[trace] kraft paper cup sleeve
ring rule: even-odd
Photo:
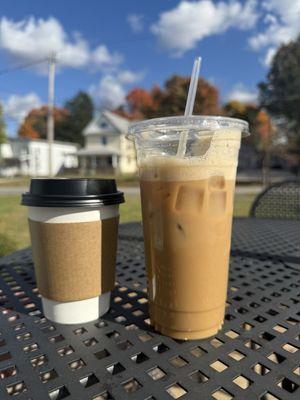
[[[48,299],[63,302],[77,301],[95,297],[112,290],[114,286],[115,267],[117,240],[118,217],[100,221],[72,223],[46,223],[29,220],[34,262],[38,287],[42,296]]]

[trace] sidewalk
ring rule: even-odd
[[[3,187],[5,186],[0,186],[0,196],[11,195],[19,195],[24,192],[28,191],[28,187],[18,186],[11,186]],[[253,194],[257,194],[262,190],[262,186],[258,185],[254,185],[244,186],[238,185],[236,188],[236,194],[243,194],[248,195]],[[139,191],[139,187],[119,187],[119,190],[123,191],[125,194],[130,195],[139,195],[140,189]]]
[[[264,188],[260,185],[237,185],[236,188],[235,193],[238,194],[246,194],[244,195],[252,194],[256,194],[260,193],[263,189]]]

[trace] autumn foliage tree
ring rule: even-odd
[[[72,98],[66,101],[63,108],[54,107],[54,122],[55,132],[54,136],[56,140],[69,141],[78,143],[82,145],[84,143],[82,132],[84,128],[92,118],[94,109],[94,106],[92,100],[88,94],[80,91]],[[43,106],[40,108],[31,110],[28,114],[19,128],[18,132],[19,136],[33,139],[40,138],[45,139],[47,135],[47,118],[48,110],[47,106]]]
[[[31,110],[25,118],[23,122],[20,126],[18,132],[19,136],[33,139],[38,138],[46,139],[47,135],[47,123],[48,107],[46,106],[39,107],[41,108]],[[59,131],[60,124],[63,123],[67,116],[67,111],[64,109],[55,107],[54,110],[55,132],[55,137],[58,138],[57,131]]]
[[[270,146],[274,132],[274,127],[272,126],[271,119],[269,115],[266,111],[262,110],[259,110],[256,116],[255,121],[255,131],[258,136],[259,136],[259,141],[261,145],[262,149],[266,149]]]
[[[237,101],[231,101],[224,105],[224,112],[226,116],[246,120],[249,124],[250,136],[245,137],[242,142],[242,145],[249,145],[255,148],[259,155],[261,167],[262,166],[263,182],[266,186],[268,183],[268,173],[271,153],[278,153],[278,149],[274,145],[274,140],[276,132],[271,120],[270,116],[266,111],[256,104],[250,103],[244,103]]]
[[[114,111],[130,119],[138,119],[159,117],[170,116],[183,115],[185,108],[190,79],[190,77],[184,77],[175,75],[166,81],[162,88],[156,85],[149,91],[141,88],[135,88],[130,91],[126,98],[127,103],[125,107],[122,107]],[[194,110],[194,114],[202,114],[211,115],[220,113],[218,89],[206,81],[201,77],[199,80]]]
[[[153,110],[154,106],[154,100],[151,93],[145,89],[139,88],[134,88],[127,94],[126,99],[127,104],[126,111],[124,107],[120,107],[114,111],[118,112],[117,113],[129,119],[136,120],[144,118],[149,112],[149,110]]]
[[[250,130],[254,129],[256,125],[256,118],[260,110],[256,104],[252,103],[245,103],[234,100],[232,100],[225,104],[223,108],[224,112],[225,115],[229,117],[242,119],[247,121],[249,124]]]
[[[249,123],[249,128],[251,135],[245,138],[243,142],[254,146],[258,150],[260,151],[266,148],[269,144],[271,140],[270,136],[272,131],[271,127],[271,123],[270,116],[267,112],[256,104],[252,103],[244,103],[237,101],[232,100],[225,104],[223,108],[224,114],[229,117],[242,119]]]
[[[40,138],[39,132],[33,128],[32,123],[33,120],[32,115],[29,118],[29,113],[28,115],[20,126],[18,131],[18,135],[21,137],[25,138],[34,139]],[[32,110],[30,113],[37,111],[38,110]]]

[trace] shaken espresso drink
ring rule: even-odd
[[[140,138],[136,132],[135,140],[139,159],[141,196],[143,220],[150,314],[151,324],[162,333],[178,339],[199,339],[214,335],[221,327],[223,323],[226,299],[234,191],[238,155],[242,130],[247,131],[247,124],[242,121],[216,117],[174,117],[160,120],[160,125],[149,126],[150,138],[146,140],[147,132],[141,128]],[[176,156],[176,146],[183,128],[187,133],[188,137],[185,157]],[[156,142],[158,141],[164,142],[160,146]],[[155,147],[151,152],[149,146]]]

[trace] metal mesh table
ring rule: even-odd
[[[296,220],[285,221],[287,220],[278,220],[247,218],[235,218],[233,222],[232,254],[246,255],[252,257],[259,255],[268,258],[277,259],[291,262],[295,261],[295,268],[300,262],[300,222]],[[141,223],[127,223],[120,226],[120,237],[127,240],[134,240],[143,241],[142,227]]]
[[[30,249],[22,250],[0,260],[0,399],[36,400],[51,399],[93,400],[114,399],[131,400],[214,399],[267,400],[300,399],[300,271],[299,242],[300,224],[281,221],[270,222],[244,219],[235,221],[234,228],[227,310],[223,330],[214,337],[199,341],[177,341],[154,332],[149,325],[145,284],[144,258],[141,231],[138,224],[121,225],[117,270],[117,285],[113,293],[112,306],[110,312],[100,320],[85,325],[63,326],[49,322],[42,315],[40,300],[35,282]]]

